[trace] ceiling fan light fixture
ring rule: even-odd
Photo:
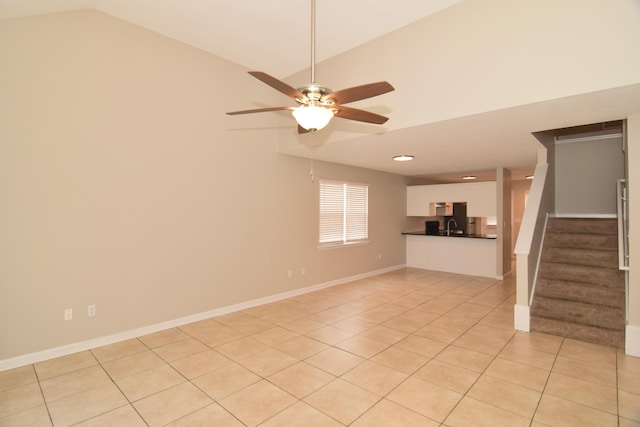
[[[335,92],[328,88],[315,83],[315,10],[316,0],[311,0],[311,83],[303,87],[297,89],[284,82],[261,71],[249,71],[249,74],[297,102],[299,107],[282,106],[227,112],[228,115],[235,115],[290,110],[298,124],[298,133],[303,134],[308,132],[312,133],[325,127],[334,115],[340,118],[374,124],[384,124],[389,118],[377,114],[356,108],[343,106],[346,104],[370,98],[393,91],[394,87],[386,81],[381,81],[339,90]]]
[[[335,113],[332,109],[315,105],[302,105],[292,111],[292,114],[300,126],[305,129],[311,131],[316,131],[322,129],[328,124]]]
[[[393,157],[393,160],[396,161],[400,162],[409,161],[414,159],[414,156],[410,155],[406,155],[402,154],[404,155],[398,155]]]

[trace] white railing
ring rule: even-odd
[[[553,191],[549,191],[548,187],[552,184],[548,178],[549,165],[545,163],[536,165],[534,176],[514,251],[516,255],[516,303],[514,307],[514,327],[518,330],[528,332],[530,328],[530,306],[533,295],[548,212],[553,211]]]
[[[618,252],[619,270],[629,270],[629,252],[628,229],[627,204],[627,198],[626,179],[617,179],[617,208],[618,230]]]

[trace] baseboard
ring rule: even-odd
[[[0,361],[0,372],[11,369],[56,358],[131,339],[168,329],[203,320],[235,312],[305,294],[331,287],[405,268],[407,265],[399,265],[335,280],[261,298],[184,317],[148,326],[71,344],[28,354]]]
[[[631,356],[640,357],[640,326],[627,325],[625,333],[625,354]]]
[[[509,270],[509,271],[501,275],[499,274],[494,277],[498,280],[504,280],[512,276],[513,276],[513,270]]]
[[[530,332],[530,307],[526,305],[514,304],[514,329],[525,332]]]

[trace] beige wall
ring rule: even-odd
[[[277,114],[254,115],[249,122],[223,115],[225,111],[247,108],[246,102],[262,101],[266,105],[279,105],[282,96],[263,84],[247,85],[246,70],[214,56],[98,13],[79,12],[0,22],[0,303],[0,359],[123,331],[404,262],[404,239],[398,235],[404,224],[404,178],[319,162],[316,177],[368,181],[381,198],[371,202],[371,244],[361,247],[317,252],[317,184],[309,180],[309,161],[276,154],[279,139],[296,137],[288,128],[284,130]],[[519,105],[635,84],[640,70],[640,55],[630,55],[630,40],[640,39],[637,0],[581,0],[522,2],[490,0],[462,3],[318,65],[318,79],[339,88],[385,79],[397,86],[382,104],[398,106],[392,113],[391,130]],[[64,308],[74,308],[77,317],[71,322],[61,321]],[[88,320],[84,314],[88,304],[97,304],[98,316]],[[630,154],[637,141],[637,120],[630,128]],[[336,131],[330,139],[348,138],[358,134]],[[629,182],[633,208],[633,171],[630,167]]]
[[[275,115],[256,115],[250,125],[223,114],[253,99],[269,100],[281,96],[267,87],[246,89],[246,70],[217,57],[97,12],[84,11],[0,22],[0,194],[0,360],[138,328],[300,288],[404,264],[405,177],[319,162],[315,166],[317,177],[370,183],[370,245],[318,252],[317,247],[317,181],[310,182],[310,161],[276,154],[278,121]],[[63,322],[63,309],[74,309],[74,320]],[[88,319],[85,308],[95,303],[98,315]]]

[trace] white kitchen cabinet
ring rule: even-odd
[[[433,214],[430,210],[431,203],[440,202],[467,202],[467,216],[472,217],[493,217],[497,216],[497,185],[495,181],[489,182],[479,182],[410,186],[407,187],[407,216],[432,216]]]
[[[423,186],[407,186],[407,216],[431,216],[430,209],[430,199],[428,186],[421,185]]]

